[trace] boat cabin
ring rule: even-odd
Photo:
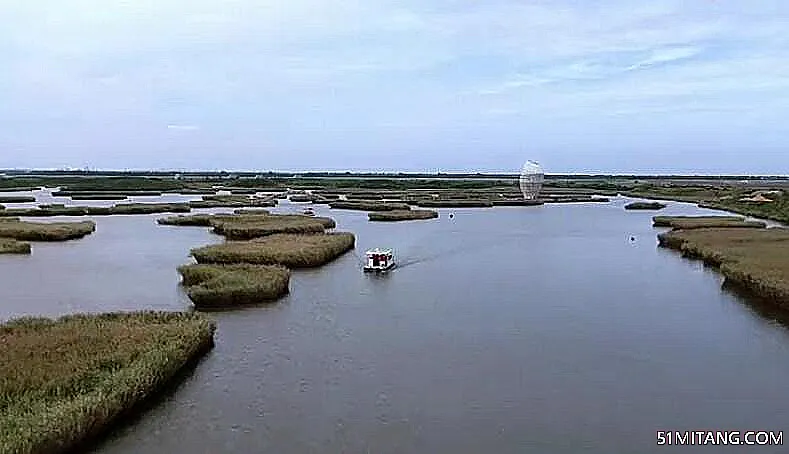
[[[366,262],[364,268],[365,271],[385,271],[394,267],[395,263],[392,249],[381,249],[377,248],[366,251]]]

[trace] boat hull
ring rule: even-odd
[[[391,264],[385,267],[370,267],[366,266],[363,268],[364,272],[369,273],[380,273],[387,272],[395,268],[396,264]]]

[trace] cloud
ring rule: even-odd
[[[653,50],[649,57],[628,67],[627,70],[633,70],[645,68],[659,64],[673,62],[688,59],[698,55],[703,51],[700,47],[690,46],[680,47],[660,49]]]
[[[567,146],[561,134],[570,122],[580,138],[600,129],[601,118],[629,125],[633,136],[656,134],[642,125],[675,117],[672,127],[654,138],[700,136],[713,125],[741,135],[730,145],[759,152],[747,145],[757,130],[734,122],[738,110],[762,119],[761,137],[782,137],[779,125],[789,112],[789,3],[771,3],[602,0],[597,2],[496,0],[485,2],[371,0],[364,2],[213,0],[161,0],[154,2],[40,1],[8,0],[0,11],[0,148],[49,150],[40,154],[18,152],[20,166],[73,154],[124,166],[160,163],[164,146],[173,165],[192,162],[212,168],[234,158],[245,165],[276,165],[278,158],[261,150],[278,150],[288,168],[346,159],[350,153],[391,158],[391,162],[423,162],[430,153],[447,153],[435,160],[447,159],[472,136],[475,143],[494,148],[529,138],[558,153]],[[200,141],[166,141],[167,132],[199,130]],[[229,150],[217,158],[211,151]]]

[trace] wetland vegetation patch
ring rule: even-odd
[[[82,238],[94,232],[96,228],[96,224],[92,221],[70,222],[44,223],[17,221],[10,222],[0,222],[0,237],[5,238],[9,238],[21,241],[64,241]]]
[[[209,264],[238,264],[281,265],[290,268],[315,267],[328,263],[353,248],[355,244],[355,237],[352,233],[342,232],[333,233],[305,234],[276,234],[249,241],[229,241],[221,244],[211,245],[193,249],[191,253],[198,263]]]
[[[222,265],[192,264],[183,266],[178,269],[183,278],[182,282],[189,297],[197,308],[230,308],[240,305],[247,305],[276,300],[288,293],[290,271],[285,267],[274,265]]]
[[[92,315],[72,315],[55,320],[25,317],[0,326],[0,344],[3,348],[0,357],[0,454],[26,454],[66,452],[77,448],[101,433],[167,384],[188,364],[208,351],[213,345],[214,322],[200,314],[140,312]]]

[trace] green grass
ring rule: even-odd
[[[282,266],[272,265],[215,265],[197,264],[181,266],[178,270],[183,278],[183,284],[188,295],[197,308],[228,308],[240,305],[254,304],[278,299],[288,293],[290,271]]]
[[[764,229],[720,228],[704,228],[688,230],[675,230],[658,235],[661,246],[678,250],[686,257],[700,259],[710,265],[718,267],[723,275],[730,281],[785,308],[789,308],[789,229],[778,228]]]
[[[113,423],[128,414],[174,379],[180,371],[212,347],[215,327],[212,321],[199,314],[173,313],[127,313],[123,314],[74,315],[54,320],[27,318],[10,322],[0,327],[0,449],[0,454],[35,454],[73,451],[103,432]]]
[[[662,203],[658,202],[645,202],[633,202],[624,206],[625,210],[660,210],[666,207],[666,205]]]
[[[96,227],[95,223],[91,221],[51,223],[39,223],[16,221],[18,222],[0,222],[0,237],[5,238],[9,238],[22,241],[64,241],[81,238],[94,232]]]
[[[759,221],[745,221],[745,218],[734,216],[655,216],[653,219],[653,226],[658,227],[670,227],[676,229],[681,229],[718,228],[766,228],[766,223]]]
[[[6,238],[0,238],[0,254],[31,254],[31,247],[30,243]]]
[[[439,212],[432,210],[426,210],[416,209],[414,210],[397,210],[382,212],[373,212],[368,214],[369,221],[378,222],[391,222],[398,221],[421,220],[433,219],[439,217]]]
[[[28,203],[35,202],[36,198],[33,196],[0,196],[0,203]]]
[[[352,233],[339,232],[335,233],[302,235],[298,234],[277,234],[249,241],[230,241],[225,243],[193,249],[191,253],[198,263],[205,264],[235,264],[280,265],[290,268],[315,267],[330,262],[354,247],[356,239]]]
[[[344,209],[368,211],[381,211],[404,210],[410,209],[410,205],[403,203],[397,203],[374,201],[352,201],[334,201],[329,203],[330,208],[337,209]]]

